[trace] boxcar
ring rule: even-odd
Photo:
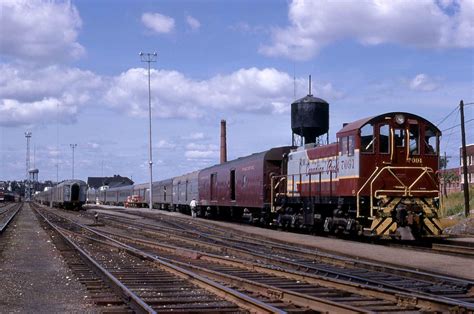
[[[269,212],[270,208],[271,192],[271,176],[282,174],[284,156],[290,152],[291,147],[277,147],[266,151],[241,158],[201,170],[199,174],[199,205],[201,209],[205,209],[208,215],[221,215],[238,218],[243,214],[251,219],[257,219]]]

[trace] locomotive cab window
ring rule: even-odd
[[[348,137],[342,137],[341,139],[340,146],[341,144],[340,150],[341,148],[341,155],[346,155],[348,151],[347,148]]]
[[[425,150],[424,148],[425,154],[433,155],[436,155],[438,152],[438,144],[437,135],[435,130],[429,126],[425,126],[424,142]]]
[[[413,155],[418,155],[420,151],[419,148],[419,125],[417,124],[410,124],[409,127],[409,142],[410,154]]]
[[[403,129],[395,129],[394,132],[394,138],[395,146],[398,147],[405,147],[405,130]]]
[[[341,155],[345,155],[352,156],[354,155],[354,137],[352,134],[351,136],[343,137],[340,140],[340,147]]]
[[[387,124],[383,124],[379,126],[379,152],[382,153],[389,153],[390,151],[390,126]]]
[[[348,156],[352,156],[354,155],[355,143],[354,135],[350,135],[349,137],[348,135]]]
[[[361,130],[361,152],[368,153],[372,153],[374,150],[374,143],[375,139],[374,134],[374,129],[372,125],[365,125]]]

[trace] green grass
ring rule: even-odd
[[[462,191],[460,192],[451,193],[446,197],[443,196],[443,203],[440,209],[440,216],[445,217],[460,214],[458,213],[464,214],[464,194]],[[470,199],[470,208],[472,208],[474,203],[474,188],[471,187],[469,195]]]

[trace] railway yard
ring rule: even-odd
[[[32,202],[3,204],[1,208],[0,267],[6,280],[0,289],[1,308],[9,312],[66,312],[136,313],[243,312],[267,313],[332,312],[453,312],[465,313],[474,311],[474,278],[471,239],[459,239],[455,242],[437,243],[431,248],[380,245],[299,234],[191,217],[177,213],[158,210],[89,205],[85,211],[67,211],[50,208]]]

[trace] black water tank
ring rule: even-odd
[[[328,132],[329,126],[329,105],[325,100],[308,95],[296,101],[291,104],[291,126],[294,133],[304,137],[305,144],[314,143],[316,138],[317,137]]]

